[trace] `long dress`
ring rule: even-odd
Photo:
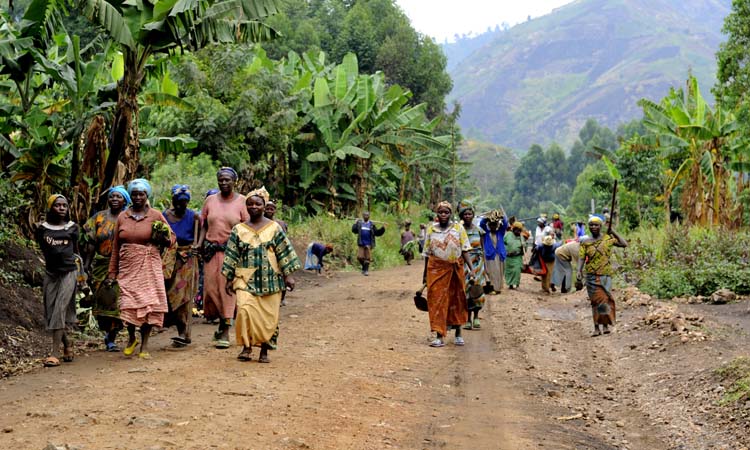
[[[427,258],[427,299],[431,331],[436,332],[443,336],[447,334],[448,327],[460,326],[467,322],[468,316],[464,276],[464,262],[462,258],[462,252],[471,250],[468,237],[463,227],[458,223],[451,222],[444,231],[437,222],[428,225],[423,256]]]
[[[176,236],[176,246],[169,250],[173,253],[173,267],[170,278],[165,279],[169,309],[169,313],[166,317],[165,326],[176,325],[179,332],[184,332],[186,339],[190,339],[190,333],[193,301],[197,292],[199,275],[197,258],[193,251],[192,246],[195,241],[195,225],[197,218],[195,211],[187,209],[183,217],[179,219],[169,210],[164,213],[166,219]]]
[[[112,252],[118,214],[113,214],[109,208],[94,214],[84,225],[82,239],[85,243],[94,246],[95,252],[91,266],[92,273],[93,305],[93,313],[98,323],[100,330],[106,332],[122,328],[122,324],[118,307],[119,289],[118,285],[106,286],[103,282],[107,276]]]
[[[207,319],[230,319],[234,317],[236,304],[236,296],[226,293],[226,279],[221,273],[223,263],[225,255],[225,247],[234,226],[249,219],[245,203],[245,197],[234,192],[229,199],[225,199],[221,194],[215,194],[207,197],[201,210],[201,221],[207,225],[205,248],[210,252],[204,261],[204,290],[203,294],[204,308],[204,314]]]
[[[506,217],[502,217],[497,229],[493,231],[489,227],[489,222],[487,218],[480,219],[479,227],[485,232],[484,237],[485,267],[487,279],[491,285],[493,290],[497,292],[501,292],[504,286],[504,277],[506,254],[506,249],[504,243],[504,237],[506,233],[508,225],[508,221]]]
[[[248,347],[266,344],[275,347],[273,337],[277,333],[282,292],[286,289],[284,277],[301,268],[301,263],[285,233],[278,223],[271,221],[259,230],[254,229],[245,223],[240,223],[233,228],[229,237],[222,267],[222,273],[235,290],[237,299],[236,340],[238,345]]]
[[[521,235],[517,236],[512,233],[507,233],[504,237],[504,243],[506,251],[505,272],[505,280],[509,286],[515,288],[520,285],[520,278],[523,264],[524,246],[523,238]]]
[[[592,309],[594,323],[598,325],[614,325],[616,318],[616,306],[611,290],[612,284],[611,249],[618,240],[610,234],[595,240],[590,238],[580,242],[579,259],[584,266],[584,279]]]
[[[464,277],[469,311],[477,311],[481,310],[485,302],[485,296],[482,290],[480,297],[471,298],[470,293],[470,277],[473,275],[475,279],[475,284],[483,287],[486,283],[484,250],[482,247],[482,241],[484,234],[484,230],[473,224],[471,228],[464,227],[468,238],[471,249],[468,252],[471,263],[470,267],[464,264]]]
[[[168,223],[160,212],[150,207],[145,214],[135,213],[130,208],[118,216],[116,231],[109,268],[109,277],[117,279],[120,289],[120,316],[125,323],[138,326],[145,324],[162,326],[165,314],[168,310],[161,255],[159,247],[152,242],[152,224],[157,221]],[[174,234],[170,232],[170,245],[175,242]]]

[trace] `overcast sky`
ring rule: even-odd
[[[529,15],[533,18],[547,14],[557,7],[571,2],[573,0],[396,0],[397,4],[401,7],[411,20],[413,26],[418,31],[435,38],[439,44],[446,39],[452,42],[454,34],[472,33],[476,34],[486,31],[488,27],[494,27],[505,22],[512,26],[527,19]]]

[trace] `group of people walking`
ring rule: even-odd
[[[60,347],[63,361],[73,361],[73,345],[67,331],[76,321],[75,296],[87,274],[91,273],[92,307],[108,351],[120,351],[116,338],[123,327],[127,327],[128,339],[123,354],[149,359],[149,339],[153,328],[175,326],[178,334],[171,339],[175,348],[192,344],[191,327],[193,303],[199,287],[199,268],[202,262],[204,279],[202,296],[206,318],[219,323],[214,336],[215,348],[230,348],[229,331],[234,319],[237,345],[243,348],[237,359],[250,361],[253,347],[260,347],[259,362],[269,362],[267,350],[275,348],[278,335],[279,308],[284,292],[294,288],[293,272],[302,266],[286,234],[286,223],[272,219],[276,208],[264,187],[244,196],[234,191],[238,175],[232,168],[224,167],[217,172],[218,191],[208,192],[200,212],[187,208],[192,196],[189,186],[177,184],[173,187],[171,207],[161,212],[151,207],[152,187],[146,179],[134,179],[125,186],[112,187],[107,194],[107,208],[97,213],[81,229],[70,220],[68,200],[58,193],[48,199],[46,219],[36,227],[35,236],[45,258],[44,298],[47,329],[52,332],[52,351],[44,363],[51,367],[60,365]]]
[[[276,207],[263,187],[244,196],[234,191],[238,173],[227,166],[217,172],[218,189],[207,193],[200,212],[187,207],[193,196],[188,185],[173,185],[171,207],[161,212],[151,207],[152,187],[146,179],[136,179],[107,191],[107,208],[95,214],[81,228],[70,220],[68,200],[58,193],[49,197],[45,219],[37,226],[35,236],[45,258],[44,299],[46,326],[52,333],[52,350],[44,365],[57,367],[62,361],[73,361],[73,342],[67,331],[76,321],[75,297],[90,273],[92,310],[103,333],[107,351],[121,351],[117,344],[118,333],[126,327],[128,336],[123,354],[149,359],[149,338],[154,327],[176,327],[177,335],[172,338],[174,348],[192,344],[191,327],[193,305],[202,277],[204,317],[219,323],[213,337],[215,348],[230,348],[229,331],[234,321],[236,342],[242,348],[238,360],[251,361],[253,347],[260,347],[258,362],[269,362],[268,351],[277,347],[279,315],[285,292],[295,287],[292,273],[302,267],[287,234],[286,223],[274,219]],[[528,235],[522,223],[508,218],[503,210],[494,210],[477,217],[472,203],[464,200],[457,205],[458,221],[453,220],[454,206],[447,202],[437,204],[435,220],[421,226],[416,237],[407,222],[401,235],[402,253],[408,265],[414,257],[415,245],[406,246],[415,240],[424,259],[423,282],[427,290],[430,327],[435,336],[429,345],[442,348],[449,330],[455,330],[454,345],[465,345],[461,330],[481,329],[480,313],[487,295],[500,294],[506,285],[512,290],[519,288]],[[628,246],[626,241],[612,230],[605,217],[593,214],[588,221],[590,235],[580,235],[577,227],[574,239],[562,243],[562,220],[550,226],[540,217],[532,251],[546,269],[540,281],[546,293],[560,286],[563,292],[571,291],[573,267],[577,265],[577,287],[586,286],[595,325],[594,335],[607,334],[615,321],[615,305],[611,292],[611,248]],[[385,225],[377,226],[366,211],[351,227],[357,238],[357,257],[363,275],[368,275],[376,238],[385,234]],[[308,246],[305,269],[322,271],[323,257],[333,251],[333,245],[314,242]],[[607,233],[602,234],[602,226],[609,225]]]
[[[427,288],[427,300],[431,331],[436,334],[429,346],[443,348],[449,329],[455,330],[454,344],[458,346],[466,345],[461,330],[480,328],[479,312],[484,304],[486,295],[500,293],[506,283],[510,289],[517,289],[520,283],[528,234],[521,222],[509,220],[502,210],[491,211],[476,221],[474,208],[469,201],[462,201],[457,206],[459,222],[452,220],[453,208],[449,202],[441,202],[436,209],[437,219],[427,226],[423,255],[425,259],[423,282]],[[539,218],[533,251],[545,269],[540,281],[544,292],[551,293],[556,283],[564,293],[571,290],[573,265],[577,265],[577,284],[585,285],[592,308],[595,335],[608,334],[616,319],[614,299],[611,292],[612,282],[611,251],[613,247],[627,247],[627,242],[613,230],[604,215],[591,215],[588,223],[590,236],[575,233],[575,237],[562,244],[563,224],[557,213],[552,224],[548,226],[544,217]],[[601,229],[606,222],[609,226],[607,233],[602,235]]]

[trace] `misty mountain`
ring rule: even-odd
[[[642,116],[636,102],[644,97],[659,101],[674,86],[682,86],[690,70],[698,78],[705,96],[710,97],[710,88],[715,82],[715,53],[723,37],[721,31],[724,17],[731,11],[731,0],[578,0],[555,10],[550,14],[515,26],[506,30],[497,29],[474,38],[462,39],[444,46],[454,84],[451,100],[458,100],[462,105],[461,125],[466,136],[525,151],[533,143],[547,144],[554,140],[568,148],[588,117],[613,128],[621,123]]]

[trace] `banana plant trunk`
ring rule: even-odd
[[[357,172],[356,181],[357,185],[356,189],[357,199],[357,205],[358,211],[363,211],[368,208],[367,203],[367,193],[369,181],[368,176],[371,165],[371,159],[365,159],[359,158],[357,162]]]
[[[118,168],[118,161],[122,161],[125,168],[125,180],[131,180],[137,172],[139,164],[139,143],[138,126],[139,108],[137,96],[140,91],[144,75],[145,62],[148,56],[128,49],[124,49],[124,76],[118,83],[118,100],[111,132],[109,146],[109,153],[105,170],[105,179],[101,188],[105,189],[111,186]]]

